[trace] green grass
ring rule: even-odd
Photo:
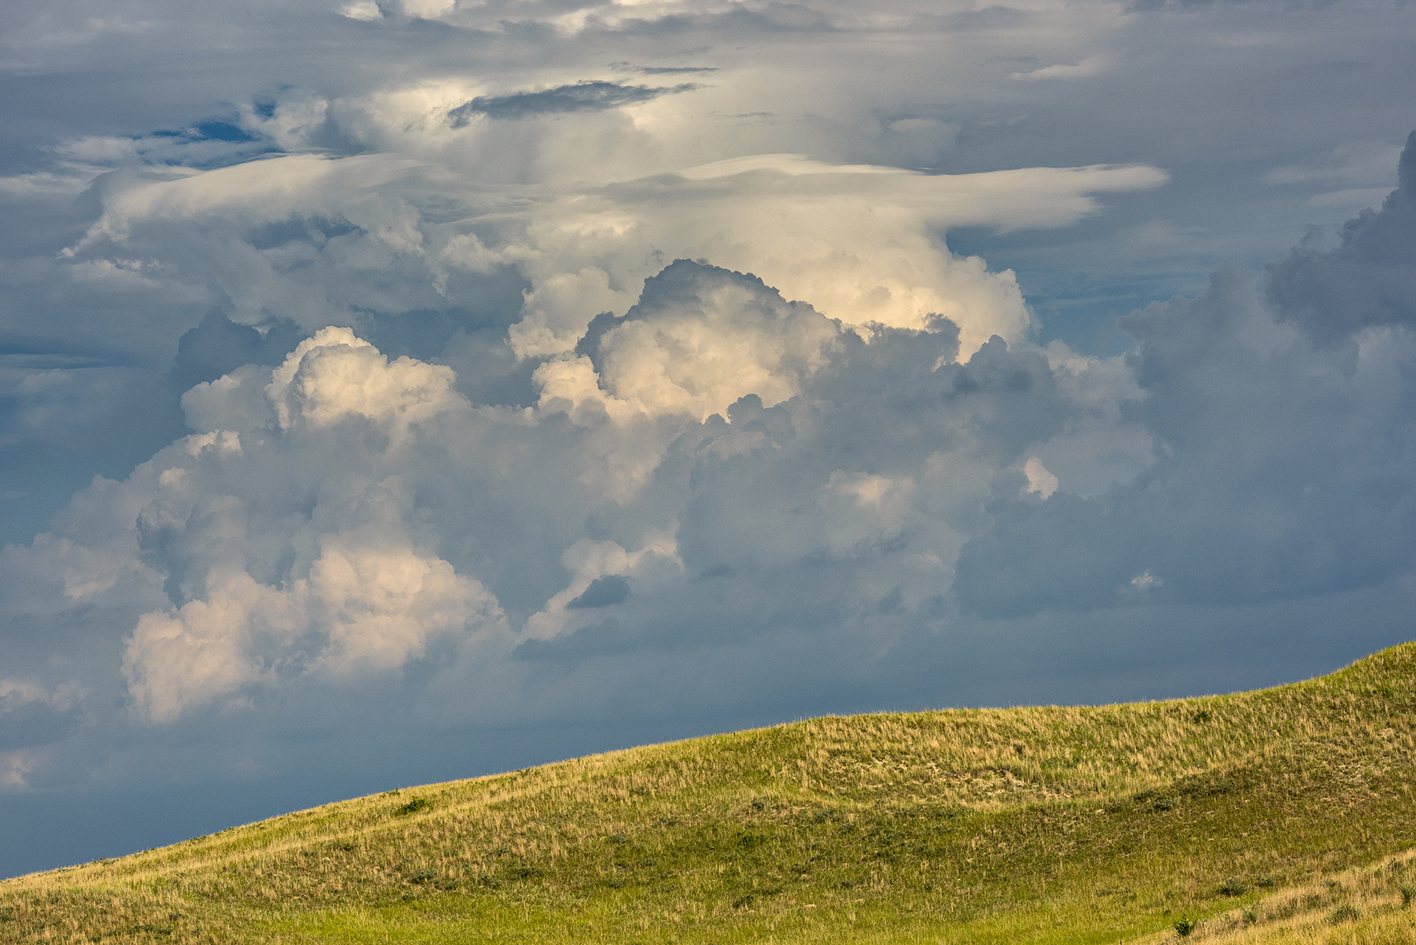
[[[586,758],[498,776],[429,786],[328,805],[146,853],[0,882],[0,942],[30,942],[745,942],[1097,942],[1178,940],[1174,925],[1185,917],[1199,922],[1187,941],[1278,943],[1416,941],[1415,905],[1404,906],[1400,887],[1416,885],[1416,645],[1407,643],[1320,679],[1264,691],[1177,701],[1096,707],[965,710],[827,718]]]

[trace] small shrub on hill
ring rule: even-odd
[[[1356,907],[1350,904],[1344,904],[1332,912],[1328,917],[1329,924],[1337,925],[1346,922],[1356,922],[1360,917],[1360,912]]]
[[[399,816],[405,816],[429,809],[433,806],[430,801],[422,797],[415,797],[396,808],[394,813]]]

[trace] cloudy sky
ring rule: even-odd
[[[10,1],[0,23],[0,876],[123,853],[323,801],[628,745],[835,712],[1170,697],[1267,685],[1319,674],[1411,635],[1416,596],[1416,127],[1416,6],[1395,0],[1192,2],[897,0],[893,4],[552,0]]]

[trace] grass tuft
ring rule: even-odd
[[[1234,897],[1242,895],[1249,891],[1249,886],[1237,878],[1232,877],[1226,879],[1219,887],[1219,891],[1222,895]]]

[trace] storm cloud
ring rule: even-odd
[[[122,852],[325,800],[617,747],[828,712],[1157,697],[1275,683],[1312,674],[1409,636],[1416,569],[1415,155],[1410,5],[1344,5],[1044,3],[1022,10],[898,2],[882,15],[851,4],[401,2],[190,8],[158,17],[141,3],[6,6],[0,155],[0,738],[0,873]]]
[[[1269,270],[1268,298],[1277,310],[1320,341],[1329,344],[1346,339],[1366,327],[1416,324],[1416,284],[1411,277],[1416,268],[1416,132],[1411,133],[1399,163],[1399,183],[1377,210],[1367,209],[1341,227],[1339,247],[1325,251],[1309,244],[1319,238],[1318,233]]]

